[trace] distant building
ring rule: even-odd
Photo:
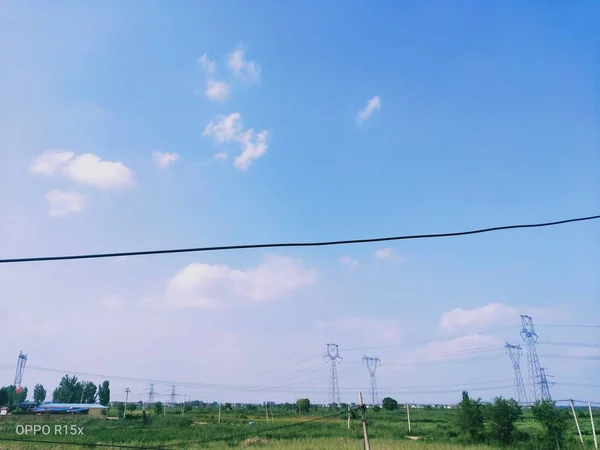
[[[97,404],[82,404],[60,403],[45,403],[33,408],[29,411],[40,413],[77,414],[87,414],[93,417],[99,417],[103,416],[108,408],[105,406]]]

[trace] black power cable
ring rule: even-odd
[[[504,230],[527,228],[535,228],[553,226],[576,222],[600,219],[600,215],[594,215],[557,221],[541,223],[501,226],[465,231],[433,234],[410,235],[387,237],[331,241],[263,244],[234,245],[226,246],[204,247],[157,250],[89,254],[19,258],[0,259],[0,264],[31,262],[38,262],[66,260],[92,259],[167,254],[201,252],[267,248],[302,247],[311,247],[356,244],[418,239],[424,239],[461,236],[485,233]]]

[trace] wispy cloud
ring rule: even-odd
[[[359,263],[357,260],[352,258],[348,256],[343,256],[339,258],[339,263],[347,267],[353,272],[358,268]]]
[[[375,111],[381,110],[381,101],[379,96],[375,96],[368,101],[367,104],[363,110],[359,111],[357,118],[360,125],[369,119]]]
[[[317,322],[313,325],[317,329],[326,329],[340,331],[356,332],[357,331],[361,332],[365,338],[373,342],[391,342],[396,341],[402,336],[401,328],[398,322],[394,320],[354,317],[343,317],[329,321]]]
[[[211,121],[204,129],[203,136],[208,137],[213,139],[214,144],[219,145],[230,143],[239,143],[242,149],[242,153],[237,156],[234,161],[234,166],[239,170],[245,171],[251,166],[253,162],[265,154],[267,150],[267,141],[268,131],[264,130],[256,133],[253,129],[244,129],[244,125],[241,119],[241,114],[236,112],[228,115],[218,115],[215,121]]]
[[[170,165],[176,161],[180,159],[180,155],[176,153],[169,153],[153,152],[153,158],[155,163],[158,168],[162,169],[166,169]]]
[[[84,199],[82,195],[77,193],[58,190],[54,190],[46,194],[46,199],[50,207],[49,214],[54,217],[64,217],[84,210]]]
[[[245,59],[245,50],[241,47],[240,47],[229,54],[227,60],[227,65],[233,72],[237,76],[248,82],[257,82],[260,80],[261,72],[260,66],[254,61],[249,61]]]
[[[518,318],[520,313],[516,308],[511,307],[498,303],[491,303],[481,307],[468,310],[457,308],[442,314],[441,320],[439,326],[440,331],[448,333],[453,333],[458,331],[473,330],[484,330],[494,325],[501,323],[511,317]]]
[[[375,257],[379,259],[388,259],[392,257],[395,251],[391,248],[381,248],[383,249],[379,249],[374,252]]]
[[[227,100],[230,94],[230,87],[228,83],[222,80],[219,80],[215,78],[217,67],[215,61],[209,59],[207,54],[205,52],[198,60],[199,65],[204,72],[206,77],[206,86],[204,92],[205,96],[212,101],[217,101],[221,102]]]

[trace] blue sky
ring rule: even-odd
[[[599,6],[593,2],[540,4],[460,2],[327,2],[177,2],[100,2],[94,3],[9,1],[0,6],[0,157],[0,243],[4,257],[266,242],[322,240],[436,232],[559,219],[597,213],[599,204],[598,81]],[[549,229],[523,230],[445,240],[409,241],[394,244],[217,253],[0,266],[0,304],[10,324],[8,336],[0,341],[0,383],[10,384],[19,349],[30,355],[24,384],[56,384],[63,369],[139,379],[129,381],[112,378],[116,397],[128,386],[136,399],[144,395],[144,378],[180,382],[182,395],[221,401],[293,400],[299,396],[327,401],[327,366],[321,359],[326,342],[337,342],[344,360],[340,368],[342,398],[350,402],[369,387],[366,369],[359,364],[363,353],[383,358],[378,380],[382,396],[391,395],[402,401],[455,402],[464,387],[485,398],[511,394],[512,369],[502,347],[505,340],[519,344],[519,314],[530,314],[539,325],[598,324],[599,225],[590,222]],[[539,326],[539,355],[556,383],[554,397],[596,400],[589,378],[598,371],[598,330]],[[216,392],[198,383],[220,383]],[[22,323],[35,330],[23,334]]]

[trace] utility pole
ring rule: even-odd
[[[592,432],[594,440],[594,446],[596,450],[598,450],[598,444],[593,415],[592,411],[591,402],[588,402],[589,411],[590,415],[591,424],[592,428]]]
[[[408,429],[409,434],[411,431],[410,413],[410,406],[407,402],[406,407],[407,413]]]
[[[126,415],[126,410],[128,402],[128,396],[130,392],[130,389],[128,388],[125,389],[126,396],[124,408],[123,419],[125,419]]]
[[[351,418],[350,405],[348,405],[347,420],[347,429],[350,430],[350,424]]]
[[[362,391],[359,394],[359,403],[362,415],[362,422],[364,442],[364,450],[370,450],[370,445],[368,435],[366,416],[366,406],[363,401]]]
[[[339,355],[339,346],[336,344],[326,344],[326,355],[323,357],[326,362],[330,363],[330,370],[329,389],[330,387],[329,397],[330,405],[340,405],[340,397],[338,379],[337,370],[337,366],[343,359]]]
[[[570,404],[575,421],[579,437],[581,444],[584,445],[584,441],[582,435],[580,427],[574,406],[574,401],[572,400],[570,400]]]
[[[218,410],[218,423],[221,423],[221,403],[219,403]]]
[[[372,406],[375,406],[379,404],[379,400],[376,381],[376,373],[377,367],[381,366],[381,362],[379,357],[371,357],[363,356],[363,362],[367,368],[370,375],[371,386]]]

